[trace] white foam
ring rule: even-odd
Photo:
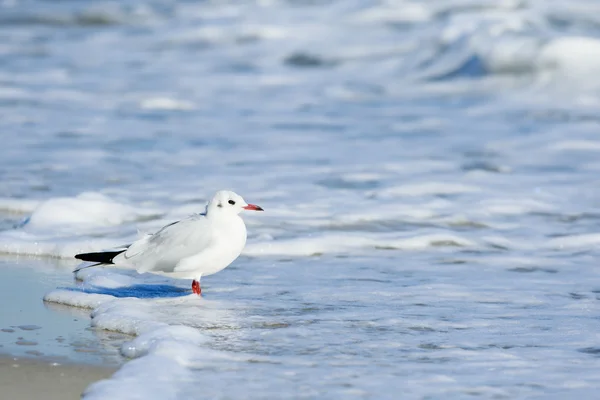
[[[123,355],[129,358],[135,358],[146,355],[151,352],[156,350],[157,345],[164,341],[187,343],[196,346],[206,343],[207,339],[196,329],[184,326],[168,326],[153,330],[145,334],[139,336],[132,341],[122,346],[121,351]]]
[[[593,233],[589,234],[585,234],[571,235],[554,238],[548,240],[546,246],[550,248],[558,249],[591,248],[596,248],[600,243],[600,233]]]
[[[447,195],[479,192],[481,189],[475,186],[457,183],[433,182],[424,182],[420,183],[408,184],[395,187],[391,187],[377,192],[378,195],[385,196],[414,196],[437,195]]]
[[[542,12],[533,5],[526,7],[527,11],[519,12],[518,8],[498,6],[480,12],[464,13],[451,13],[446,24],[439,34],[439,39],[443,47],[452,47],[455,51],[437,57],[436,61],[425,74],[442,76],[446,73],[452,73],[471,60],[475,59],[483,65],[485,73],[505,75],[517,75],[528,74],[535,78],[531,81],[544,86],[552,85],[571,93],[575,83],[580,90],[593,90],[600,83],[596,78],[596,73],[600,67],[600,40],[592,35],[588,36],[557,32],[552,35],[548,35],[548,26],[553,24],[546,20],[554,12],[562,15],[563,11],[558,12],[552,7]],[[452,89],[458,89],[455,83]],[[545,16],[537,15],[538,11]]]
[[[195,371],[207,368],[220,368],[224,363],[247,362],[247,358],[229,356],[221,352],[214,351],[201,347],[206,338],[195,329],[181,326],[171,326],[158,329],[152,332],[141,336],[135,340],[123,346],[126,350],[130,348],[135,356],[140,358],[128,362],[108,380],[97,382],[88,387],[82,397],[87,400],[113,398],[117,399],[128,398],[153,399],[179,399],[181,391],[185,389],[191,393],[197,393],[200,389],[194,385],[195,377]],[[148,379],[149,375],[155,378]]]
[[[86,236],[82,236],[75,233],[59,232],[52,233],[47,231],[43,232],[28,232],[22,228],[0,232],[0,253],[22,255],[30,255],[34,256],[64,258],[69,259],[79,253],[113,248],[123,244],[123,240],[103,238],[91,238]]]
[[[66,290],[56,290],[49,293],[44,296],[44,301],[76,307],[93,309],[106,302],[114,300],[114,297],[109,295],[84,293],[76,291]]]
[[[150,97],[152,98],[143,99],[140,103],[140,108],[148,110],[191,110],[195,108],[194,104],[188,101],[176,99],[168,97]]]
[[[578,80],[594,78],[600,68],[600,40],[596,38],[586,37],[563,37],[552,40],[542,47],[537,60],[537,65],[541,68],[558,69],[563,76],[567,76]]]
[[[17,228],[0,232],[0,253],[71,258],[77,253],[107,249],[122,245],[131,238],[124,239],[101,237],[108,236],[110,227],[128,222],[134,222],[141,218],[151,218],[157,213],[156,209],[137,207],[115,201],[104,194],[88,192],[74,197],[51,198],[38,204],[33,210],[32,214],[27,218]],[[33,208],[34,202],[20,201],[14,203],[8,202],[4,203],[12,209],[19,208],[23,210]],[[87,235],[92,232],[95,237]]]
[[[455,246],[462,247],[474,247],[477,243],[454,234],[434,234],[403,238],[397,238],[381,235],[373,235],[369,237],[344,234],[329,234],[289,240],[277,240],[247,244],[242,254],[249,256],[309,256],[325,254],[339,254],[362,253],[376,249],[393,250],[407,250],[416,251],[428,249],[435,247]]]
[[[498,198],[496,199],[491,199],[483,201],[481,203],[475,210],[479,213],[484,214],[511,215],[528,214],[534,212],[551,212],[556,210],[556,206],[539,200],[530,198],[512,199],[506,199]]]
[[[92,308],[92,326],[111,331],[116,331],[137,336],[132,340],[122,345],[121,352],[127,358],[142,358],[127,363],[108,381],[101,381],[89,387],[84,395],[85,399],[120,398],[134,390],[136,396],[141,395],[145,398],[170,398],[167,394],[173,391],[165,382],[177,382],[190,376],[191,369],[210,364],[209,357],[215,360],[231,358],[221,353],[201,348],[207,341],[207,337],[196,328],[188,325],[194,325],[207,313],[209,317],[214,304],[202,308],[203,300],[192,294],[176,298],[143,299],[132,297],[118,298],[111,295],[95,293],[94,290],[106,290],[138,284],[156,284],[165,278],[137,275],[123,275],[116,271],[100,269],[81,270],[78,276],[83,281],[79,289],[52,291],[45,296],[44,301],[79,307]],[[158,379],[147,381],[148,374],[156,375]],[[210,323],[216,322],[211,318]]]
[[[376,210],[365,208],[352,213],[336,215],[332,217],[322,219],[320,225],[324,227],[328,225],[341,226],[364,223],[371,223],[375,222],[388,223],[395,221],[399,223],[411,220],[425,220],[430,219],[436,216],[439,209],[443,209],[448,204],[442,200],[436,200],[418,206],[408,205],[379,205]]]
[[[386,4],[379,7],[374,7],[366,10],[362,10],[352,19],[358,22],[379,23],[400,23],[421,22],[426,21],[433,17],[433,10],[425,5],[417,2],[402,1],[400,5],[395,2]]]
[[[97,227],[117,225],[127,221],[132,221],[144,214],[148,215],[148,212],[135,207],[118,202],[100,193],[92,192],[87,192],[74,197],[52,198],[41,203],[33,212],[26,225],[26,229],[54,228],[64,226],[70,226],[75,225],[89,227]]]

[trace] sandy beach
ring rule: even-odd
[[[3,399],[30,399],[43,398],[47,400],[57,400],[78,399],[89,384],[110,377],[117,368],[113,367],[58,363],[49,359],[38,359],[20,358],[4,355],[0,357],[0,386]]]

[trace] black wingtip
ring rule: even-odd
[[[89,268],[98,266],[105,265],[104,263],[94,263],[96,264],[86,265],[82,265],[73,270],[72,272],[75,273],[79,272],[81,270]]]
[[[119,250],[117,251],[98,252],[88,253],[83,253],[75,255],[75,258],[84,261],[95,262],[99,263],[112,264],[113,258],[120,254],[126,250]]]

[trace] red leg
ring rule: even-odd
[[[193,293],[198,294],[196,295],[201,295],[201,289],[199,281],[193,280],[192,285],[192,289]]]

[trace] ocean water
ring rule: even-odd
[[[203,298],[191,294],[189,282],[113,269],[89,269],[37,299],[90,313],[92,329],[136,336],[119,347],[127,361],[112,378],[89,386],[85,399],[275,398],[544,399],[594,398],[598,390],[600,343],[600,191],[600,6],[593,0],[452,1],[312,1],[290,0],[177,2],[144,0],[77,2],[7,0],[0,3],[0,188],[0,257],[3,263],[34,256],[37,269],[47,265],[48,275],[67,276],[76,265],[73,254],[114,247],[202,209],[215,190],[231,188],[267,211],[245,215],[249,236],[245,252],[227,270],[203,279]]]

